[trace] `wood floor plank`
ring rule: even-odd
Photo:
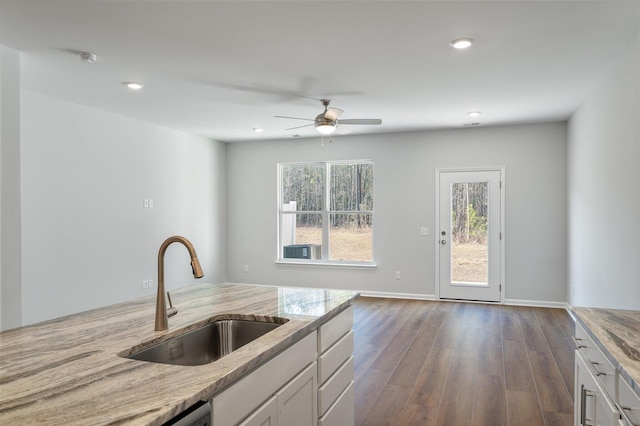
[[[374,405],[369,412],[363,424],[374,426],[381,425],[390,425],[395,424],[398,420],[398,413],[402,413],[407,403],[406,395],[410,393],[410,389],[402,386],[386,385],[383,389]]]
[[[573,345],[570,338],[574,326],[572,318],[563,310],[499,305],[388,299],[368,299],[354,303],[355,359],[355,419],[358,426],[381,425],[397,426],[470,425],[479,426],[572,425],[573,400],[569,385],[573,383]]]
[[[520,342],[507,340],[503,342],[503,348],[505,372],[505,386],[507,390],[517,391],[535,394],[535,384],[529,362],[527,350],[524,342]]]
[[[541,327],[550,347],[551,352],[559,370],[569,394],[573,397],[574,381],[575,357],[573,353],[567,350],[568,347],[573,347],[571,343],[566,337],[561,328],[557,325],[553,325],[544,324]]]
[[[446,312],[436,311],[430,311],[423,325],[416,335],[413,341],[398,364],[389,381],[390,384],[406,386],[414,386],[429,355],[436,339],[437,335],[446,315]]]
[[[520,341],[524,341],[524,340],[516,308],[512,306],[500,306],[499,309],[500,314],[501,334],[503,340]]]
[[[475,386],[475,394],[473,406],[473,416],[472,425],[477,426],[483,426],[492,425],[499,426],[508,424],[507,415],[506,392],[503,377],[498,375],[477,374]]]
[[[508,390],[506,392],[508,424],[510,426],[544,426],[545,424],[543,416],[537,399],[534,393]]]
[[[532,307],[518,307],[518,315],[525,343],[530,351],[535,351],[545,353],[550,351],[548,344],[541,329]]]
[[[529,351],[529,357],[539,399],[543,411],[569,414],[573,413],[573,401],[565,385],[556,363],[551,353],[542,353],[534,351]]]
[[[443,390],[446,385],[454,354],[452,349],[441,347],[434,347],[430,353],[418,378],[409,401],[411,403],[429,407],[434,410],[438,409],[443,394]]]
[[[388,380],[389,373],[382,371],[379,372],[373,369],[369,369],[367,374],[365,374],[355,380],[355,425],[366,425],[365,421],[370,411],[374,406]]]
[[[452,363],[449,374],[440,405],[436,425],[470,425],[472,420],[474,393],[476,377],[477,365],[476,361],[461,357],[456,354]]]

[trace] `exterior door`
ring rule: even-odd
[[[437,250],[438,262],[439,298],[499,302],[501,298],[502,263],[502,232],[503,214],[501,170],[455,171],[442,171],[438,172],[438,199],[438,246]]]

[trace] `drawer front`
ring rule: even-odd
[[[354,349],[354,335],[353,331],[349,331],[347,335],[343,336],[338,342],[324,353],[318,358],[318,382],[321,386],[353,353]]]
[[[352,381],[338,399],[329,409],[325,415],[321,417],[318,423],[319,426],[354,426],[355,421],[354,416],[354,384]]]
[[[213,423],[217,426],[236,425],[241,420],[260,406],[288,381],[315,360],[317,347],[317,335],[313,332],[252,372],[212,398]]]
[[[336,400],[344,390],[354,379],[354,358],[351,357],[326,381],[327,382],[318,389],[318,412],[321,417]]]
[[[620,416],[613,402],[598,382],[593,370],[586,360],[582,357],[580,353],[576,353],[575,362],[576,360],[576,401],[575,424],[580,425],[616,425]]]
[[[628,423],[632,425],[640,425],[640,396],[634,392],[627,382],[620,378],[618,380],[618,404],[622,412]]]
[[[318,347],[319,353],[323,353],[343,336],[353,328],[353,307],[350,306],[329,321],[318,328]]]
[[[601,385],[611,398],[615,398],[617,389],[617,374],[615,368],[593,341],[580,324],[576,323],[576,338],[578,345],[578,350],[587,363],[595,374],[597,382]]]

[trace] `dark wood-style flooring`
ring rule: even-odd
[[[477,425],[495,426],[502,425],[573,425],[573,411],[574,346],[571,339],[575,325],[566,310],[467,303],[370,298],[359,298],[354,305],[355,355],[355,425],[450,425],[454,426]]]

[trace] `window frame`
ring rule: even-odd
[[[364,268],[375,268],[375,242],[374,238],[375,208],[375,166],[373,160],[341,160],[337,161],[317,161],[295,162],[285,162],[277,164],[277,212],[276,264],[295,265]],[[329,260],[329,245],[330,223],[329,218],[331,214],[371,214],[371,261],[345,260]],[[373,187],[372,191],[374,201],[372,210],[339,210],[331,211],[331,175],[330,171],[332,165],[348,165],[351,164],[369,164],[373,166]],[[324,196],[323,209],[319,211],[302,211],[298,210],[288,211],[283,210],[283,200],[282,173],[284,167],[295,165],[315,165],[324,165]],[[285,215],[294,215],[298,214],[317,214],[321,216],[322,224],[322,230],[321,259],[306,259],[284,258],[282,238],[283,219]]]

